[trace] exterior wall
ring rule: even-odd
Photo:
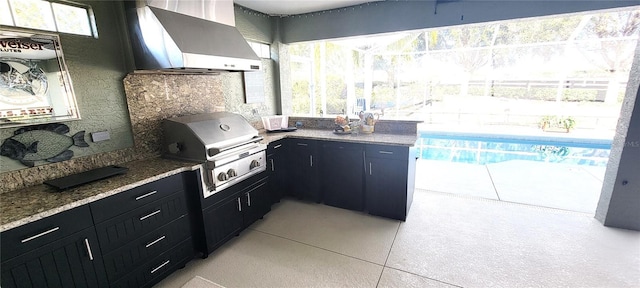
[[[608,163],[599,203],[596,212],[596,218],[607,226],[637,230],[640,230],[640,180],[638,176],[640,172],[640,43],[637,44],[635,57],[630,74],[629,81],[616,132],[612,145],[610,159]]]

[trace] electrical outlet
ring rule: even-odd
[[[110,139],[110,135],[108,131],[102,131],[98,132],[95,132],[91,133],[91,137],[93,142],[98,142],[108,140]]]

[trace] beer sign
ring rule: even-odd
[[[64,60],[58,35],[45,33],[8,30],[3,28],[0,32],[0,127],[9,127],[29,125],[37,123],[55,122],[79,119],[79,114],[69,75]]]

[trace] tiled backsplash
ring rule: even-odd
[[[396,134],[413,135],[417,134],[417,124],[423,121],[403,120],[378,120],[375,124],[374,133],[389,134]],[[335,127],[334,118],[303,117],[293,116],[289,116],[289,126],[294,127],[298,121],[302,123],[302,128],[319,129],[334,129]],[[353,121],[357,120],[357,116],[355,119],[349,119]]]

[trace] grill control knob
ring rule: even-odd
[[[257,160],[253,160],[250,164],[250,169],[253,169],[260,166],[260,162]]]
[[[223,181],[229,180],[227,179],[229,178],[228,175],[226,173],[222,173],[222,172],[218,174],[218,177],[217,175],[218,180]]]
[[[231,178],[237,176],[237,172],[233,169],[229,169],[227,172],[228,177]]]

